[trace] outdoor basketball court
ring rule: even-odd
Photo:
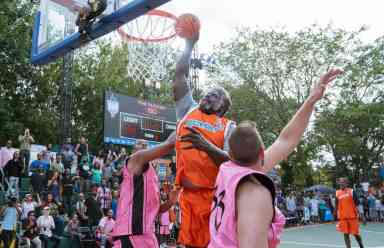
[[[325,225],[306,226],[295,228],[287,229],[284,231],[280,248],[322,248],[326,247],[335,248],[344,248],[345,246],[343,238],[341,234],[335,231],[335,224],[323,224]],[[384,248],[384,224],[369,223],[365,226],[361,225],[361,233],[365,247],[366,248]],[[353,237],[351,237],[352,243],[352,247],[359,247]]]

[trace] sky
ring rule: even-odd
[[[173,0],[160,8],[166,10],[178,16],[184,13],[192,13],[198,16],[202,24],[201,37],[199,43],[200,52],[206,53],[210,51],[213,45],[226,40],[233,36],[235,28],[241,26],[267,28],[284,27],[288,32],[293,32],[316,23],[325,26],[330,23],[339,28],[343,28],[349,30],[358,30],[363,24],[370,28],[362,37],[364,41],[369,42],[380,36],[384,35],[384,20],[383,16],[384,6],[384,0],[292,0]]]

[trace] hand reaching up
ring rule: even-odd
[[[326,89],[329,83],[333,81],[338,76],[344,73],[344,71],[340,69],[332,69],[328,71],[328,72],[321,76],[319,81],[312,90],[312,91],[308,99],[309,100],[314,103],[315,103],[321,99],[324,95]]]

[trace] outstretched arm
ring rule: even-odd
[[[173,87],[174,99],[176,102],[183,98],[190,90],[187,80],[189,73],[190,61],[193,49],[195,44],[197,40],[192,40],[186,39],[185,42],[185,48],[183,53],[176,65],[176,72],[175,79],[173,82]]]
[[[276,164],[287,157],[295,148],[299,143],[304,132],[308,125],[310,117],[314,109],[314,105],[323,97],[325,91],[328,84],[332,81],[339,75],[343,73],[343,71],[339,69],[332,69],[321,77],[318,84],[313,89],[311,94],[283,130],[277,140],[266,150],[265,154],[265,158],[264,171],[267,172],[271,170]]]
[[[176,134],[174,131],[168,138],[166,141],[152,148],[147,149],[138,151],[132,155],[128,162],[128,169],[131,173],[136,174],[141,174],[142,172],[143,166],[150,161],[164,156],[171,152],[174,148],[174,146],[176,138]]]

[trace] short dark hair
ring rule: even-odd
[[[252,121],[244,121],[237,126],[230,136],[229,141],[230,154],[234,160],[244,165],[249,165],[258,161],[260,155],[260,151],[264,149],[264,145],[260,135],[257,129],[256,123]]]

